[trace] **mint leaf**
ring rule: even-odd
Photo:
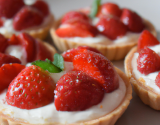
[[[32,62],[32,65],[35,65],[40,67],[45,70],[49,71],[51,73],[58,73],[62,71],[62,70],[53,64],[50,60],[46,59],[46,61],[36,60],[38,61]]]
[[[92,18],[94,18],[96,15],[98,11],[99,7],[101,3],[101,0],[94,0],[93,4],[92,5],[91,10],[89,16]]]
[[[56,53],[55,55],[54,53],[54,59],[53,64],[62,70],[64,69],[64,60],[62,56],[60,54]]]

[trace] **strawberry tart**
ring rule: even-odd
[[[120,116],[121,116],[128,106],[132,97],[132,91],[131,86],[128,79],[124,73],[118,69],[114,67],[110,61],[98,51],[93,48],[85,46],[81,46],[76,49],[72,49],[60,55],[56,53],[54,56],[54,61],[50,61],[49,59],[43,60],[45,61],[40,60],[32,62],[30,66],[22,67],[23,70],[11,81],[10,85],[2,90],[0,96],[0,120],[2,124],[11,125],[41,125],[39,124],[48,125],[61,125],[65,124],[72,125],[98,125],[100,124],[105,125],[109,125],[114,124]]]
[[[144,19],[141,17],[135,12],[127,8],[122,8],[122,9],[117,5],[113,3],[106,3],[100,4],[100,0],[94,0],[93,6],[91,7],[85,8],[75,11],[71,11],[67,13],[60,19],[55,23],[54,27],[51,28],[51,35],[54,40],[54,42],[58,49],[62,52],[67,50],[68,49],[74,48],[81,45],[85,45],[90,46],[97,49],[110,60],[119,60],[124,58],[131,48],[137,44],[137,41],[139,36],[141,32],[145,29],[149,30],[154,36],[156,36],[156,32],[154,27],[148,20]]]
[[[160,110],[160,66],[160,46],[159,42],[149,31],[145,30],[141,33],[139,40],[138,41],[138,47],[133,48],[129,53],[126,58],[125,61],[125,69],[126,73],[129,78],[131,83],[132,83],[134,89],[137,94],[143,102],[144,104],[148,105],[152,108],[156,110]]]
[[[45,1],[37,0],[0,0],[0,33],[4,35],[5,37],[9,38],[14,34],[18,35],[18,34],[22,32],[26,32],[30,34],[32,36],[36,38],[43,39],[48,35],[48,32],[53,23],[54,19],[52,14],[51,14],[48,6],[46,2]]]

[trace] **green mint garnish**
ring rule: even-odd
[[[57,53],[55,54],[54,55],[54,59],[53,64],[62,70],[64,69],[64,60],[62,56]]]
[[[40,67],[45,70],[49,71],[51,73],[57,73],[61,72],[64,68],[64,61],[62,56],[58,54],[55,54],[54,57],[54,62],[49,61],[51,60],[46,59],[45,61],[39,60],[32,62],[32,65],[35,65]],[[55,62],[57,63],[54,63]],[[59,68],[60,67],[62,68]]]
[[[96,15],[98,11],[99,7],[101,3],[101,0],[94,0],[93,4],[92,5],[91,10],[89,16],[92,18],[94,18]]]

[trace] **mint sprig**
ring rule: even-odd
[[[32,65],[35,65],[40,67],[45,70],[49,71],[51,73],[57,73],[61,72],[64,68],[64,60],[62,56],[56,53],[54,56],[54,62],[51,61],[47,59],[45,61],[39,60],[32,62]]]
[[[101,3],[101,0],[94,0],[92,5],[91,10],[89,16],[92,18],[94,18],[96,15],[98,11],[99,7]]]

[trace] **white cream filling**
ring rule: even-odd
[[[134,53],[134,55],[132,59],[132,64],[133,74],[135,75],[136,79],[143,78],[145,80],[145,84],[150,87],[154,89],[156,91],[154,92],[160,93],[160,89],[155,83],[155,81],[156,77],[160,71],[154,72],[147,75],[141,74],[137,69],[137,59],[139,55],[139,53]],[[152,47],[148,47],[151,49],[156,52],[156,53],[160,55],[160,44]]]
[[[112,111],[117,107],[119,106],[123,99],[125,95],[126,91],[126,87],[123,80],[119,77],[119,88],[110,93],[106,93],[103,98],[102,102],[97,105],[93,106],[90,108],[86,110],[82,111],[75,111],[71,112],[63,111],[57,111],[55,107],[54,102],[46,106],[35,109],[28,110],[22,109],[8,105],[5,101],[6,90],[0,96],[0,111],[4,114],[8,115],[10,117],[17,119],[33,124],[38,124],[57,123],[65,124],[76,123],[78,122],[92,120],[103,116],[106,115]],[[67,66],[63,72],[59,73],[59,75],[58,77],[58,73],[52,73],[51,76],[54,80],[56,83],[60,77],[72,68],[72,64],[66,63],[65,61],[65,66]]]

